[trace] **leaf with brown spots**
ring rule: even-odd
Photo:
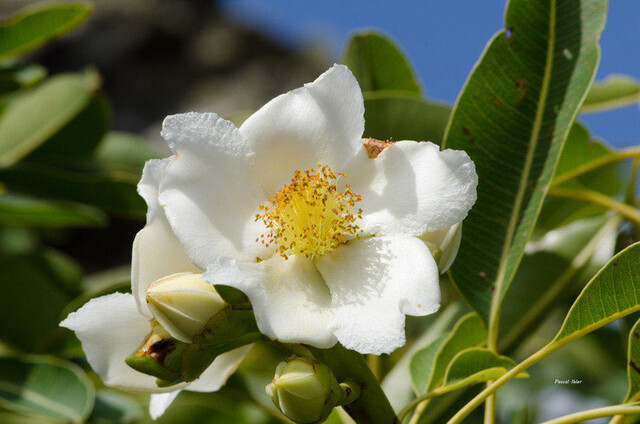
[[[605,22],[606,0],[510,0],[506,8],[505,27],[492,38],[466,83],[454,107],[442,147],[465,150],[474,162],[479,176],[478,200],[465,220],[460,252],[450,271],[454,283],[471,305],[488,324],[490,348],[496,345],[501,304],[523,256],[524,247],[535,224],[564,141],[593,80],[599,59],[599,38]],[[473,134],[475,143],[469,143],[469,134]],[[480,272],[486,273],[486,279],[480,278]]]

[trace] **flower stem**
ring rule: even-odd
[[[640,157],[640,148],[636,147],[622,150],[614,154],[605,156],[596,160],[589,162],[570,171],[553,180],[551,185],[555,187],[562,184],[567,181],[592,171],[600,167],[625,160],[631,158],[635,158]]]
[[[495,422],[496,395],[490,395],[485,401],[485,407],[484,424],[494,424]],[[491,382],[487,383],[487,388],[491,383]]]
[[[592,190],[574,189],[567,189],[554,187],[549,190],[548,195],[558,197],[568,198],[599,205],[612,210],[616,211],[626,218],[630,220],[636,225],[640,225],[640,212],[635,208],[624,203],[619,202],[608,196]]]
[[[371,371],[365,359],[361,354],[347,349],[337,343],[333,348],[325,349],[309,348],[316,358],[331,368],[338,381],[354,380],[363,388],[360,397],[351,403],[342,407],[357,423],[384,424],[391,424],[399,422],[392,407],[382,389],[378,381]]]
[[[593,409],[579,412],[561,417],[542,423],[543,424],[566,424],[582,422],[588,420],[616,415],[621,416],[635,414],[640,414],[640,407],[636,404],[620,404],[622,405],[617,405]]]
[[[429,400],[425,400],[420,403],[416,408],[409,422],[409,424],[418,424],[422,415],[426,409],[429,403]]]
[[[439,388],[423,395],[418,397],[405,406],[398,414],[398,418],[401,422],[410,411],[415,407],[417,407],[416,412],[412,421],[413,422],[417,413],[418,419],[428,403],[427,401],[430,399],[446,392],[444,392]]]
[[[492,395],[501,387],[520,373],[532,366],[545,357],[554,352],[561,347],[565,345],[570,337],[568,337],[559,342],[553,342],[547,345],[514,367],[486,388],[481,392],[461,409],[449,420],[447,424],[458,424],[476,408],[485,401],[488,397]]]
[[[624,415],[616,415],[612,417],[612,418],[609,422],[609,424],[620,424],[624,422],[626,417],[628,416]]]

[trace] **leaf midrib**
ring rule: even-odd
[[[505,292],[504,287],[507,260],[515,234],[531,170],[533,159],[538,142],[544,116],[551,78],[555,48],[556,16],[556,0],[551,0],[549,26],[549,37],[545,67],[536,115],[530,137],[524,166],[515,200],[515,204],[510,217],[507,232],[500,259],[498,271],[496,275],[496,292],[492,297],[489,319],[488,332],[488,347],[492,350],[496,351],[499,325],[500,304]],[[518,262],[523,258],[521,253]]]

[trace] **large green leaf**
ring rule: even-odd
[[[552,343],[559,344],[565,343],[640,309],[640,243],[635,243],[619,253],[601,269],[584,289],[571,308],[561,328]]]
[[[15,15],[0,23],[0,59],[25,54],[42,46],[51,40],[67,33],[79,25],[90,15],[92,8],[89,2],[70,2],[55,4],[42,4],[22,9]]]
[[[96,395],[95,404],[90,417],[90,421],[97,424],[105,424],[109,423],[120,424],[127,424],[139,420],[145,415],[139,404],[135,400],[121,392],[106,390],[99,390]]]
[[[60,424],[60,420],[46,418],[40,415],[36,416],[32,414],[28,415],[23,413],[5,412],[0,412],[0,423],[5,424]]]
[[[396,45],[382,34],[375,32],[364,32],[352,36],[348,43],[343,56],[342,61],[353,73],[358,81],[363,92],[383,90],[398,90],[420,96],[420,88],[413,70],[404,55]]]
[[[609,76],[603,81],[594,83],[589,92],[585,100],[581,110],[582,113],[589,113],[613,109],[626,106],[630,104],[640,102],[640,82],[630,77],[623,75],[614,75]]]
[[[94,95],[85,108],[81,111],[66,125],[27,156],[25,160],[55,161],[67,158],[87,158],[91,156],[106,134],[110,124],[111,113],[109,103],[103,95]]]
[[[139,176],[128,172],[108,170],[88,164],[59,165],[24,162],[8,168],[0,169],[0,182],[12,190],[52,199],[81,203],[97,207],[109,213],[131,217],[144,217],[147,208],[141,197],[137,194],[136,187]]]
[[[65,74],[50,79],[10,103],[0,117],[0,166],[8,166],[18,161],[41,145],[62,128],[87,106],[93,94],[99,86],[99,78],[93,74],[80,75],[72,74]]]
[[[79,269],[69,258],[53,251],[37,254],[20,254],[0,256],[0,325],[0,339],[26,351],[40,351],[47,346],[58,330],[61,314],[68,302],[78,295],[81,276]]]
[[[94,402],[94,388],[82,369],[72,363],[56,360],[52,358],[34,356],[23,359],[5,357],[0,359],[0,406],[16,411],[31,414],[35,414],[68,422],[81,423],[89,416]]]
[[[15,194],[0,194],[0,225],[39,227],[55,228],[60,227],[92,227],[104,225],[106,218],[102,212],[94,208],[82,205],[45,201],[37,198]]]
[[[486,341],[486,331],[482,321],[476,313],[464,315],[443,341],[437,339],[434,343],[439,344],[436,349],[433,344],[417,352],[413,357],[410,364],[411,377],[417,394],[424,394],[439,386],[442,382],[449,364],[454,357],[461,351],[468,348],[483,345]]]
[[[148,143],[143,139],[135,135],[121,132],[109,132],[99,145],[94,153],[94,158],[96,162],[106,165],[114,169],[120,169],[141,174],[145,162],[150,159],[160,158],[159,153]]]
[[[443,387],[448,388],[452,390],[475,384],[497,379],[517,364],[513,360],[505,356],[498,355],[488,349],[476,347],[464,350],[458,353],[451,361],[446,371],[443,383]],[[519,378],[526,378],[527,374],[521,374]]]
[[[478,200],[466,218],[460,250],[450,272],[455,284],[473,307],[489,325],[489,343],[494,346],[497,334],[500,305],[518,266],[540,209],[564,140],[593,79],[599,58],[598,40],[604,25],[607,0],[511,0],[507,6],[505,28],[494,36],[469,78],[454,108],[443,145],[447,148],[466,150],[475,163],[479,177]]]
[[[381,91],[377,92],[365,93],[364,97],[365,111],[365,128],[364,137],[370,137],[382,140],[405,140],[430,141],[441,144],[451,110],[449,106],[427,102],[418,97],[398,92]]]

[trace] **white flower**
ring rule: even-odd
[[[89,364],[99,374],[105,385],[121,389],[155,393],[151,396],[150,413],[154,419],[161,415],[182,389],[209,393],[218,390],[239,365],[251,346],[240,347],[217,357],[208,369],[195,382],[160,388],[156,384],[156,378],[139,372],[129,367],[125,362],[125,358],[135,351],[151,329],[150,320],[152,316],[145,301],[145,291],[152,282],[168,275],[183,272],[202,272],[189,261],[178,241],[173,234],[162,209],[157,202],[157,190],[160,177],[166,165],[165,159],[146,163],[138,189],[148,206],[147,224],[136,236],[133,248],[132,281],[132,294],[117,293],[92,299],[76,312],[70,314],[60,325],[74,331],[81,342]]]
[[[213,284],[225,284],[242,290],[250,299],[260,331],[271,338],[290,343],[305,343],[326,349],[339,341],[346,347],[365,353],[388,353],[405,344],[404,315],[428,315],[438,310],[440,298],[438,267],[426,244],[418,237],[430,232],[447,232],[462,221],[476,200],[477,177],[474,165],[464,151],[442,150],[429,142],[397,141],[371,159],[362,141],[364,104],[357,81],[345,66],[335,65],[312,83],[273,99],[248,119],[240,128],[214,114],[186,113],[165,118],[162,134],[175,154],[161,179],[159,198],[174,231],[192,262],[207,271],[202,277]]]

